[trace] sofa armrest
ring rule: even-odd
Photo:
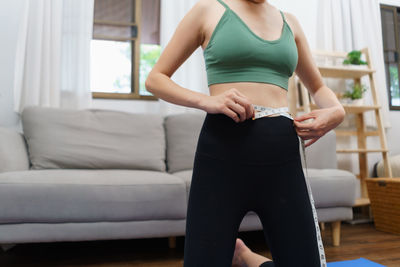
[[[0,127],[0,172],[14,171],[23,170],[29,170],[29,161],[27,148],[25,140],[22,134],[14,130],[2,127]]]
[[[324,169],[327,168],[333,169],[337,169],[337,165],[336,142],[336,133],[332,129],[310,146],[305,148],[306,159],[308,168]],[[309,142],[309,140],[306,140],[305,143]]]

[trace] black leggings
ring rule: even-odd
[[[237,123],[232,119],[223,113],[213,114],[207,113],[200,132],[195,155],[193,172],[188,203],[184,252],[184,267],[231,267],[238,230],[242,219],[248,211],[254,211],[260,218],[267,244],[271,251],[273,262],[265,262],[259,266],[294,267],[322,267],[316,232],[317,226],[313,213],[302,167],[299,146],[299,139],[292,120],[284,116],[266,117]]]

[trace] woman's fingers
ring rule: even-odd
[[[234,95],[233,98],[234,102],[235,102],[241,105],[245,110],[245,116],[244,120],[252,118],[255,112],[254,108],[250,102],[248,101],[246,97],[243,97],[239,95]],[[240,92],[237,94],[241,94]]]
[[[234,100],[227,102],[227,107],[229,108],[239,116],[239,121],[243,121],[246,120],[246,110],[243,106],[238,103],[237,104]]]
[[[304,144],[305,147],[307,147],[316,142],[320,137],[315,137],[317,138],[314,138],[310,141],[309,142]]]
[[[226,107],[226,109],[224,109],[223,113],[230,117],[231,118],[236,122],[240,122],[240,119],[238,114],[230,109],[231,108]]]
[[[314,121],[312,122],[306,123],[302,123],[294,120],[293,122],[295,126],[301,130],[313,130],[315,126]]]
[[[311,118],[315,118],[315,114],[314,116],[313,112],[308,112],[310,113],[304,114],[293,119],[295,120],[293,121],[297,121],[295,122],[306,120]]]
[[[315,137],[315,135],[310,131],[297,131],[297,135],[303,139],[304,140],[310,139]]]

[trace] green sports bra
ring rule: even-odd
[[[225,11],[219,21],[211,36],[210,40],[203,52],[206,66],[208,85],[220,83],[237,82],[254,82],[275,84],[288,91],[288,80],[292,75],[297,65],[298,58],[297,47],[293,33],[286,21],[283,12],[280,10],[283,20],[283,26],[280,38],[272,41],[265,40],[255,34],[233,10],[221,0],[217,0],[225,7]]]

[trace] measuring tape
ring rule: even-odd
[[[268,116],[274,114],[279,114],[283,116],[287,117],[293,120],[293,119],[290,113],[289,112],[288,107],[273,108],[269,107],[261,106],[252,104],[256,112],[254,117],[251,119],[253,120],[266,116]]]
[[[304,161],[304,165],[306,170],[306,176],[305,180],[309,197],[310,199],[312,210],[315,225],[318,244],[319,253],[320,257],[321,267],[325,267],[327,266],[325,254],[318,221],[317,214],[315,207],[315,203],[312,195],[311,188],[308,181],[308,173],[306,160],[304,139],[298,137],[301,142],[302,152]],[[284,107],[274,108],[263,106],[252,104],[256,112],[252,120],[253,120],[274,114],[278,114],[286,117],[292,120],[294,120],[292,116],[289,111],[288,107]]]

